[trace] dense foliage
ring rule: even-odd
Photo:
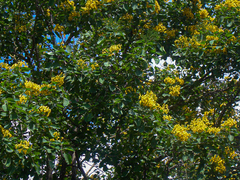
[[[0,72],[1,83],[0,88],[1,103],[0,114],[0,153],[1,157],[0,172],[0,179],[27,179],[29,175],[37,179],[113,179],[167,179],[171,177],[178,179],[236,179],[240,177],[239,164],[239,114],[234,108],[239,100],[240,87],[239,78],[240,53],[239,22],[240,0],[176,0],[172,1],[158,0],[28,0],[0,0],[0,53],[1,57]],[[84,171],[83,164],[86,160],[98,164],[107,173],[100,175],[97,171],[90,173]],[[175,61],[175,65],[166,64],[161,68],[149,66],[152,60],[158,62],[160,57],[164,59],[170,57]]]

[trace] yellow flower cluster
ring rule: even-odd
[[[60,87],[64,84],[64,80],[65,76],[63,74],[62,76],[62,72],[61,74],[51,78],[51,82],[54,83],[58,83],[56,84]]]
[[[28,95],[37,95],[35,96],[39,95],[41,87],[41,86],[35,83],[30,81],[27,81],[24,83],[25,87],[25,88],[30,89],[32,90],[30,91],[31,90],[27,90],[25,93]]]
[[[114,0],[103,0],[107,3],[110,3],[116,1]]]
[[[179,96],[180,94],[180,90],[181,86],[179,85],[175,85],[177,86],[173,86],[169,87],[170,92],[169,93],[170,95],[175,96]]]
[[[199,12],[201,20],[202,19],[209,17],[209,14],[207,10],[205,9],[201,9]]]
[[[63,34],[65,29],[64,26],[62,26],[58,24],[56,24],[54,28],[54,31],[59,32],[61,34]]]
[[[164,24],[160,22],[154,29],[154,30],[162,33],[166,33],[167,32],[167,28],[163,25]]]
[[[222,174],[226,171],[226,167],[224,166],[225,162],[226,161],[222,160],[220,156],[216,155],[213,155],[215,156],[211,158],[210,161],[211,163],[215,165],[214,171],[215,170],[217,172],[221,173]]]
[[[59,7],[63,10],[71,10],[73,7],[73,10],[75,10],[74,1],[67,0],[63,2],[62,2]]]
[[[174,41],[174,42],[176,46],[176,47],[181,48],[190,47],[190,46],[194,48],[197,47],[199,47],[201,44],[200,43],[194,35],[193,37],[188,39],[186,36],[181,36],[180,38]]]
[[[80,13],[75,11],[71,12],[68,18],[69,21],[71,21],[76,18],[79,17],[80,17]]]
[[[15,63],[11,66],[6,63],[2,63],[4,62],[0,63],[0,68],[8,70],[12,70],[17,67],[21,68],[22,67],[28,67],[27,63],[25,61],[22,61]]]
[[[86,12],[89,12],[91,10],[97,10],[99,5],[100,5],[100,2],[97,0],[87,0],[86,4],[84,5],[86,6],[81,8]]]
[[[46,10],[46,14],[48,17],[52,14],[50,14],[50,9],[48,9]]]
[[[190,8],[184,8],[183,11],[183,15],[187,17],[189,19],[193,19],[194,18],[194,14],[192,12]]]
[[[17,25],[17,29],[19,33],[24,32],[28,29],[27,28],[26,25],[24,25],[20,26],[22,25],[18,26]]]
[[[22,139],[20,143],[15,145],[15,149],[17,149],[19,153],[23,152],[26,156],[27,152],[27,150],[28,150],[30,145],[29,141],[23,140]]]
[[[179,138],[181,142],[182,141],[187,141],[190,136],[191,138],[191,134],[187,132],[187,128],[178,124],[177,125],[176,124],[171,132],[173,134]]]
[[[237,155],[237,153],[228,147],[225,147],[225,151],[226,155],[227,155],[232,159],[234,159]]]
[[[158,103],[156,102],[157,98],[156,94],[155,94],[151,91],[146,91],[148,92],[144,95],[141,95],[141,93],[139,97],[140,101],[139,100],[140,105],[147,107],[149,107],[151,109],[156,109],[158,107]]]
[[[60,132],[54,132],[53,134],[54,138],[50,139],[50,141],[55,141],[59,140],[60,136]]]
[[[0,125],[0,128],[2,133],[4,137],[8,137],[11,138],[12,136],[13,135],[9,132],[10,131],[2,127],[2,125]]]
[[[136,94],[136,88],[131,88],[133,87],[129,86],[127,88],[126,86],[125,94],[128,94],[128,91],[130,93],[135,92]]]
[[[118,45],[114,45],[110,46],[111,47],[107,49],[103,49],[102,51],[103,55],[105,53],[110,53],[110,56],[114,55],[113,51],[114,53],[114,51],[119,52],[121,50],[121,46],[123,45],[119,44]]]
[[[194,133],[199,133],[206,132],[210,134],[215,134],[215,135],[220,132],[221,129],[217,127],[212,127],[213,125],[213,123],[210,123],[207,116],[214,113],[214,109],[212,109],[208,111],[205,111],[203,117],[201,118],[195,118],[195,119],[191,121],[190,125],[188,125],[188,129],[192,131]]]
[[[92,71],[93,70],[95,70],[98,66],[99,68],[99,64],[98,63],[95,63],[91,64]]]
[[[48,106],[40,106],[38,110],[38,113],[42,113],[46,115],[48,118],[49,114],[50,116],[51,110]]]
[[[172,84],[170,85],[175,84],[175,79],[174,79],[170,77],[166,77],[164,80],[164,83],[168,84]]]
[[[120,18],[120,19],[127,20],[131,21],[133,18],[133,16],[127,13],[125,15]]]
[[[169,112],[168,105],[167,104],[163,104],[162,106],[158,104],[157,106],[161,111],[162,109],[163,114],[168,114]]]
[[[172,116],[168,115],[163,115],[163,120],[168,120],[169,122],[172,118]]]
[[[223,121],[225,122],[221,124],[221,127],[224,128],[230,128],[234,126],[237,128],[237,121],[231,118],[229,118],[225,121]]]
[[[18,100],[17,104],[25,104],[27,101],[27,97],[23,95],[20,95],[19,98],[19,102]]]
[[[168,30],[164,33],[166,33],[166,39],[170,39],[175,37],[176,35],[176,30]]]
[[[157,0],[155,0],[155,7],[154,5],[155,8],[154,13],[157,13],[158,14],[160,10],[160,6]]]
[[[41,90],[42,89],[46,87],[49,88],[52,86],[49,84],[45,84],[39,85],[35,83],[30,81],[26,81],[25,84],[24,82],[25,88],[30,89],[32,90],[27,90],[25,93],[30,96],[31,95],[36,95],[36,96],[40,94],[47,95],[51,94],[50,93],[47,89]]]
[[[228,10],[232,8],[235,8],[240,7],[240,1],[238,0],[226,0],[220,4],[215,6],[215,10],[219,10],[221,7],[227,7]]]
[[[215,40],[215,41],[219,40],[219,38],[215,36],[207,35],[206,38],[207,41]]]
[[[87,67],[87,63],[82,59],[81,59],[77,61],[77,65],[82,69],[85,69],[83,68]]]

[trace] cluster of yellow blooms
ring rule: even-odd
[[[188,128],[183,126],[184,125],[181,125],[177,124],[177,126],[176,124],[171,132],[173,134],[179,138],[181,142],[182,141],[187,141],[188,139],[191,135],[191,134],[187,132]]]
[[[225,122],[221,124],[221,127],[224,128],[230,128],[234,126],[237,128],[237,121],[231,118],[229,118],[225,121],[223,121]]]
[[[174,30],[168,30],[164,33],[166,33],[166,35],[165,39],[170,39],[175,37],[176,35],[176,30],[172,29]]]
[[[38,113],[42,113],[46,115],[48,118],[49,114],[50,116],[51,110],[48,106],[40,106],[38,110]]]
[[[58,6],[63,10],[71,10],[73,7],[73,10],[75,10],[74,1],[67,0],[63,2]]]
[[[19,102],[18,100],[17,104],[25,104],[27,101],[27,97],[23,95],[20,95],[19,98]]]
[[[234,159],[237,155],[237,153],[228,147],[225,147],[225,151],[226,155],[227,155],[232,159]]]
[[[90,10],[97,10],[99,5],[100,5],[100,2],[97,0],[87,0],[86,5],[85,3],[85,7],[82,7],[82,8],[84,12],[82,13],[87,13],[85,12],[89,13]]]
[[[75,18],[80,17],[80,13],[75,11],[74,11],[72,12],[71,12],[68,18],[69,21],[71,21]]]
[[[141,95],[141,93],[139,97],[140,101],[139,100],[140,105],[148,107],[151,109],[155,109],[158,108],[158,103],[156,102],[157,98],[156,94],[155,94],[151,91],[146,91],[148,92],[144,95]]]
[[[16,63],[15,63],[11,66],[10,66],[6,63],[0,63],[0,68],[8,70],[12,70],[17,67],[21,68],[22,67],[28,67],[27,63],[25,61],[21,61]]]
[[[58,83],[56,84],[60,87],[64,84],[64,80],[65,76],[63,74],[62,76],[62,72],[61,74],[51,78],[51,82],[54,83]]]
[[[99,64],[95,62],[96,63],[91,64],[92,71],[93,70],[95,70],[98,66],[99,68]]]
[[[201,9],[199,12],[201,20],[202,19],[209,17],[209,14],[207,10],[205,9]]]
[[[77,65],[82,69],[85,69],[83,68],[87,67],[87,63],[82,59],[81,59],[77,61]]]
[[[179,96],[180,94],[180,90],[181,86],[179,85],[175,85],[177,86],[170,86],[169,89],[170,90],[169,94],[173,96]]]
[[[59,32],[61,34],[63,34],[65,29],[64,26],[62,26],[58,24],[56,24],[54,28],[54,31]]]
[[[25,88],[30,89],[32,90],[30,91],[31,90],[27,90],[25,93],[28,95],[37,95],[35,96],[39,95],[41,87],[41,86],[35,83],[30,81],[27,81],[24,83],[25,87]]]
[[[4,137],[10,137],[8,138],[12,137],[12,134],[9,132],[10,131],[2,127],[2,125],[0,125],[0,128],[2,133]]]
[[[56,141],[60,139],[60,132],[54,132],[53,134],[54,138],[50,139],[50,141]]]
[[[160,10],[160,6],[157,0],[155,0],[155,7],[154,5],[155,8],[154,13],[157,13],[158,14]]]
[[[222,8],[220,7],[227,7],[228,10],[232,8],[240,7],[240,1],[238,0],[225,0],[224,2],[220,3],[220,4],[215,6],[215,10],[218,10]]]
[[[193,19],[194,18],[194,14],[192,12],[190,8],[184,8],[183,11],[183,15],[187,17],[189,19]]]
[[[222,174],[226,171],[226,167],[224,166],[225,162],[222,158],[221,160],[221,157],[217,155],[213,155],[215,156],[211,158],[210,161],[211,163],[215,165],[214,169],[217,173],[218,172]]]
[[[176,46],[176,47],[180,48],[179,47],[181,48],[190,47],[190,46],[194,48],[195,47],[199,47],[201,45],[200,42],[199,43],[197,39],[194,35],[192,38],[188,38],[185,36],[181,36],[180,38],[174,41],[174,42]]]
[[[163,24],[163,23],[160,22],[154,29],[154,30],[162,33],[166,33],[167,29]]]
[[[135,92],[136,94],[136,88],[132,88],[132,86],[128,86],[127,88],[126,86],[125,94],[128,94],[128,91],[130,93]]]
[[[27,150],[28,150],[30,145],[29,141],[23,140],[22,139],[20,143],[15,145],[15,149],[17,149],[19,153],[23,152],[26,156],[27,152]]]
[[[125,15],[120,18],[120,19],[127,20],[131,21],[133,18],[133,16],[127,13]]]
[[[110,46],[107,50],[106,48],[102,50],[103,55],[105,53],[110,53],[110,56],[114,55],[113,51],[114,53],[114,51],[119,52],[121,50],[121,46],[123,45],[119,44],[118,45],[114,45]]]

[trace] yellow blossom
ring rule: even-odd
[[[221,124],[221,128],[231,128],[233,126],[237,127],[237,121],[231,118],[229,118],[225,121],[223,121],[225,122]]]
[[[210,161],[213,165],[214,163],[214,169],[217,173],[218,172],[222,174],[226,171],[226,167],[224,166],[225,162],[222,158],[221,160],[221,157],[217,155],[213,155],[215,156],[211,158]]]
[[[171,133],[178,137],[180,140],[181,141],[187,141],[188,139],[188,138],[192,135],[187,132],[187,128],[178,124],[176,125],[175,125]]]
[[[27,150],[28,150],[30,145],[29,141],[23,140],[22,139],[20,143],[15,145],[15,149],[16,149],[20,152],[18,153],[24,152],[22,153],[27,154]]]
[[[48,118],[49,114],[50,116],[51,110],[48,106],[40,106],[38,110],[38,113],[42,113],[46,115]]]
[[[183,15],[187,17],[189,19],[193,19],[194,18],[194,14],[192,12],[190,8],[184,8],[183,11]]]
[[[170,95],[175,96],[179,96],[180,94],[180,90],[181,86],[177,85],[175,86],[173,86],[169,87],[170,92],[169,93]]]
[[[167,28],[163,25],[164,24],[160,22],[154,29],[154,30],[159,32],[164,33],[167,31]]]
[[[237,155],[237,153],[230,148],[229,147],[225,147],[225,151],[226,155],[227,155],[232,159],[234,159]]]
[[[58,83],[56,84],[60,87],[64,84],[64,80],[65,76],[63,74],[62,76],[62,72],[61,74],[51,78],[51,82],[54,83]]]
[[[175,79],[174,79],[170,77],[167,77],[164,79],[164,83],[168,84],[172,84],[171,85],[175,83]]]
[[[157,98],[157,96],[151,91],[146,91],[148,92],[144,95],[140,95],[139,98],[140,99],[139,103],[143,106],[149,107],[151,109],[156,109],[158,107],[158,103],[156,102]]]
[[[154,12],[158,14],[160,10],[160,6],[157,0],[155,0],[155,6],[154,6],[155,8]]]
[[[207,18],[209,15],[208,11],[205,9],[201,9],[199,12],[201,20],[202,19]]]
[[[8,137],[11,138],[12,136],[13,135],[9,132],[10,131],[4,128],[0,125],[0,128],[2,133],[4,137]]]
[[[16,103],[21,104],[25,104],[27,101],[27,97],[23,95],[20,95],[19,97],[19,101]]]

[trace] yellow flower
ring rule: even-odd
[[[60,87],[64,84],[64,80],[65,76],[63,74],[62,76],[62,72],[61,74],[51,78],[51,82],[54,83],[58,83],[56,84]]]
[[[38,110],[38,113],[43,113],[48,117],[50,114],[51,113],[51,109],[47,106],[40,106]]]
[[[201,9],[199,12],[201,20],[202,19],[207,18],[209,15],[208,11],[205,9]]]
[[[20,143],[15,145],[15,149],[16,149],[20,152],[18,153],[24,152],[22,153],[27,154],[27,150],[28,150],[30,145],[29,141],[23,140],[22,139]]]
[[[173,86],[169,87],[170,92],[169,93],[170,95],[175,96],[179,96],[180,94],[180,90],[181,86],[177,85],[175,86]]]
[[[225,121],[223,121],[225,122],[221,124],[221,128],[231,128],[233,126],[237,127],[237,121],[231,118],[229,118]]]
[[[211,158],[210,161],[213,165],[214,164],[215,167],[214,168],[215,171],[221,173],[222,174],[226,171],[226,167],[224,166],[225,162],[226,161],[222,160],[220,156],[214,155],[215,156]]]
[[[175,79],[174,79],[170,77],[167,77],[164,79],[164,83],[168,84],[172,84],[171,85],[175,83]]]
[[[184,8],[183,11],[183,15],[184,15],[189,19],[193,19],[194,18],[194,14],[192,12],[190,8]]]
[[[175,125],[171,133],[178,137],[180,140],[181,141],[187,141],[188,139],[188,138],[192,135],[187,132],[187,128],[178,124],[176,125]]]
[[[163,23],[160,22],[154,29],[154,30],[162,33],[166,33],[167,29],[163,24]]]
[[[4,137],[8,137],[11,138],[12,136],[12,134],[8,131],[10,130],[4,129],[0,124],[0,128],[2,133]]]
[[[160,6],[157,0],[155,0],[155,8],[154,12],[158,14],[160,10]]]
[[[140,101],[139,100],[140,105],[147,107],[151,108],[149,109],[154,109],[158,108],[159,105],[158,104],[156,101],[157,100],[157,96],[151,91],[146,91],[148,92],[144,95],[140,95],[139,97]]]
[[[27,101],[27,97],[23,95],[20,95],[19,97],[19,101],[16,103],[21,104],[25,104]]]

